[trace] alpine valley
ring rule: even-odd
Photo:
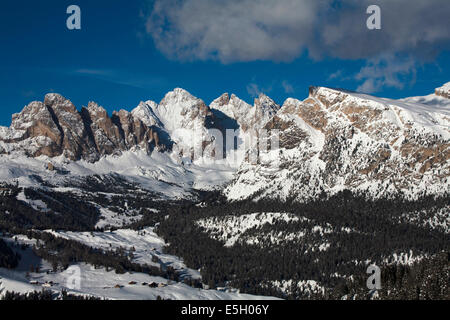
[[[308,98],[302,101],[290,97],[281,106],[266,95],[260,95],[251,106],[236,96],[225,93],[208,104],[179,88],[167,93],[161,102],[143,101],[131,112],[123,110],[110,114],[94,101],[79,109],[60,94],[49,94],[41,101],[32,102],[12,118],[11,127],[0,127],[0,298],[21,298],[143,299],[450,299],[449,281],[450,277],[450,81],[430,95],[393,100],[337,89],[310,87]],[[366,286],[367,266],[374,263],[381,268],[382,289],[370,293]],[[79,273],[78,286],[68,286],[74,270]],[[277,140],[277,145],[261,152],[258,146]]]

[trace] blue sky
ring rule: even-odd
[[[387,49],[375,49],[371,52],[355,47],[354,51],[346,52],[360,40],[356,37],[350,44],[341,41],[325,46],[321,45],[338,25],[347,38],[352,36],[340,20],[330,21],[344,14],[354,14],[359,8],[352,7],[350,11],[338,1],[332,1],[334,15],[317,39],[298,34],[298,45],[296,28],[284,24],[278,29],[279,35],[273,32],[279,24],[275,17],[264,17],[262,29],[271,33],[260,34],[259,30],[253,31],[252,27],[261,25],[259,13],[233,17],[238,21],[244,21],[241,34],[232,31],[225,23],[216,35],[211,31],[217,19],[208,20],[219,9],[202,0],[156,2],[139,0],[96,1],[76,0],[34,1],[2,0],[0,16],[0,112],[1,116],[0,125],[9,125],[12,113],[18,112],[32,100],[42,100],[47,92],[57,92],[69,99],[79,108],[91,101],[97,101],[109,111],[121,109],[132,110],[142,99],[160,101],[166,93],[176,87],[182,87],[208,103],[225,92],[233,93],[250,103],[259,92],[265,92],[280,104],[288,97],[305,98],[310,85],[318,85],[368,91],[376,95],[395,98],[432,93],[433,89],[450,80],[450,56],[447,24],[433,26],[435,30],[444,28],[439,39],[419,39],[423,45],[400,44],[393,50],[387,50],[400,43],[391,37],[380,37]],[[82,13],[82,30],[71,31],[66,28],[66,8],[73,3],[79,5]],[[310,21],[303,28],[311,34],[317,28],[309,30],[318,21]],[[206,11],[193,15],[189,10],[199,11],[200,5],[204,5]],[[361,12],[357,16],[365,24],[366,12]],[[223,9],[230,14],[239,4]],[[264,44],[248,41],[259,38],[264,39]],[[419,26],[411,34],[425,33]],[[295,15],[286,19],[280,17],[283,21],[296,19]],[[390,35],[397,30],[382,30]],[[252,12],[259,12],[259,8],[251,8]],[[377,44],[377,34],[371,43]],[[273,8],[267,8],[268,12],[274,12]]]

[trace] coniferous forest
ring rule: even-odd
[[[167,248],[168,252],[182,256],[190,267],[201,269],[204,282],[214,287],[228,285],[239,288],[243,291],[255,294],[274,295],[291,299],[318,298],[317,294],[308,292],[305,296],[303,290],[293,286],[283,293],[270,284],[281,279],[291,279],[295,282],[307,279],[315,280],[327,289],[318,296],[330,298],[338,298],[350,293],[349,287],[356,288],[357,281],[349,283],[344,279],[363,277],[364,281],[358,288],[366,291],[366,265],[362,262],[369,260],[384,268],[386,278],[395,286],[401,283],[408,283],[407,287],[414,287],[424,274],[437,276],[434,281],[448,283],[448,257],[450,238],[448,234],[438,229],[432,229],[420,223],[408,223],[404,221],[404,213],[425,212],[420,219],[426,220],[430,213],[438,208],[448,208],[448,199],[425,198],[414,202],[390,200],[369,201],[363,196],[355,196],[348,192],[343,192],[330,198],[324,198],[307,204],[271,202],[243,202],[229,203],[217,201],[216,206],[201,208],[187,205],[176,209],[159,225],[158,232],[170,244]],[[297,222],[268,224],[245,231],[245,238],[254,238],[262,234],[271,232],[276,234],[295,233],[322,225],[331,226],[333,231],[325,235],[310,233],[298,240],[281,242],[275,245],[263,238],[256,245],[239,242],[231,247],[224,246],[223,242],[213,238],[194,222],[206,217],[237,216],[256,212],[289,212],[299,217],[307,218],[306,223],[302,218]],[[440,275],[433,271],[433,259],[426,259],[414,266],[402,267],[401,271],[389,265],[388,257],[395,253],[412,252],[416,255],[435,256],[443,267],[444,273]],[[409,298],[430,296],[434,295],[442,298],[449,294],[448,286],[434,286],[444,291],[423,294],[411,292]],[[325,242],[331,246],[325,251],[307,249]],[[406,298],[408,294],[398,289],[399,298]],[[342,232],[344,227],[358,232]],[[398,293],[392,293],[392,298]]]
[[[324,195],[317,200],[306,203],[271,201],[253,201],[227,202],[219,192],[200,192],[200,201],[162,201],[134,194],[105,198],[93,192],[89,202],[81,200],[71,193],[50,193],[40,190],[15,188],[11,185],[11,193],[0,198],[0,232],[12,235],[21,234],[38,241],[33,250],[36,255],[50,262],[57,268],[66,269],[71,263],[86,262],[96,267],[105,267],[120,273],[129,271],[142,272],[176,281],[182,281],[176,270],[138,264],[132,261],[132,253],[124,249],[108,250],[95,249],[73,240],[63,239],[42,231],[47,229],[107,232],[94,226],[100,219],[98,207],[92,204],[107,206],[114,211],[121,212],[125,204],[140,215],[122,228],[139,230],[149,226],[157,226],[156,231],[166,242],[165,252],[181,257],[189,268],[200,270],[203,284],[210,288],[225,287],[237,288],[244,293],[275,296],[287,299],[338,299],[345,297],[365,299],[370,297],[366,286],[368,262],[377,264],[382,269],[383,287],[375,296],[384,299],[448,299],[450,236],[441,223],[428,223],[447,219],[450,199],[425,197],[415,201],[392,199],[370,200],[363,194],[356,195],[345,191],[330,197]],[[225,246],[226,239],[219,238],[211,231],[200,226],[198,222],[207,219],[219,224],[231,217],[235,219],[249,215],[269,212],[288,213],[296,219],[264,223],[245,229],[232,246]],[[0,266],[14,269],[20,257],[12,251],[4,241],[0,241]],[[29,198],[43,201],[48,209],[41,212],[16,198],[22,190]],[[183,279],[190,286],[201,287],[199,280]],[[406,255],[413,260],[400,263],[394,259]],[[307,280],[316,282],[318,289],[310,284],[297,285]],[[157,211],[144,208],[157,207]]]

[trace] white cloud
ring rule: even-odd
[[[246,87],[248,94],[252,97],[257,97],[261,94],[268,94],[272,91],[273,87],[270,85],[271,86],[262,87],[254,82],[250,83],[246,86]]]
[[[254,83],[249,83],[246,88],[249,95],[253,97],[257,97],[262,93],[263,93],[260,89],[258,85]]]
[[[225,63],[240,61],[271,60],[280,61],[290,61],[299,56],[305,48],[305,44],[314,38],[315,15],[323,5],[325,1],[309,1],[287,0],[278,1],[268,0],[229,0],[225,1],[193,0],[180,1],[170,0],[157,0],[147,21],[147,31],[153,38],[157,47],[166,55],[173,58],[185,60],[219,60]]]
[[[391,54],[387,54],[373,59],[369,59],[367,63],[355,76],[355,80],[364,82],[357,88],[357,91],[367,93],[374,93],[381,90],[384,87],[393,87],[397,89],[404,89],[404,84],[412,75],[412,81],[415,81],[416,69],[417,62],[409,56],[405,57],[401,57]]]
[[[80,75],[104,81],[116,84],[123,85],[135,88],[142,89],[159,86],[160,87],[166,84],[165,78],[160,77],[147,74],[140,74],[137,72],[132,72],[128,70],[121,70],[84,68],[69,71],[69,75]]]
[[[450,29],[448,21],[450,14],[450,6],[443,5],[443,0],[347,0],[344,5],[331,0],[156,0],[146,16],[146,31],[153,39],[158,49],[170,58],[184,60],[218,60],[224,63],[261,60],[284,61],[291,61],[306,51],[314,58],[327,56],[348,59],[366,59],[389,53],[408,53],[419,58],[426,59],[434,56],[441,51],[450,48]],[[366,8],[372,4],[380,5],[382,12],[382,29],[376,31],[366,29]]]
[[[263,60],[281,62],[289,62],[299,57],[306,52],[313,60],[328,57],[349,60],[366,60],[367,64],[355,77],[360,83],[358,90],[373,93],[384,87],[402,88],[415,74],[415,66],[433,60],[439,53],[450,49],[450,25],[447,20],[450,15],[450,5],[442,5],[449,0],[347,0],[343,2],[332,0],[156,0],[148,3],[148,12],[141,13],[146,22],[146,33],[151,36],[157,48],[168,58],[184,61],[213,60],[224,63],[243,62]],[[366,10],[368,6],[375,4],[380,5],[382,18],[382,30],[368,30],[366,26],[367,15]],[[342,78],[343,72],[338,71],[330,75],[328,79],[353,80],[348,74],[346,79]],[[256,84],[250,84],[247,89],[254,95],[261,91]],[[282,84],[286,94],[293,90],[292,86]],[[398,57],[408,55],[407,59]]]

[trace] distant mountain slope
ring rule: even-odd
[[[449,99],[450,99],[450,82],[448,82],[441,87],[436,89],[435,92],[436,95]]]

